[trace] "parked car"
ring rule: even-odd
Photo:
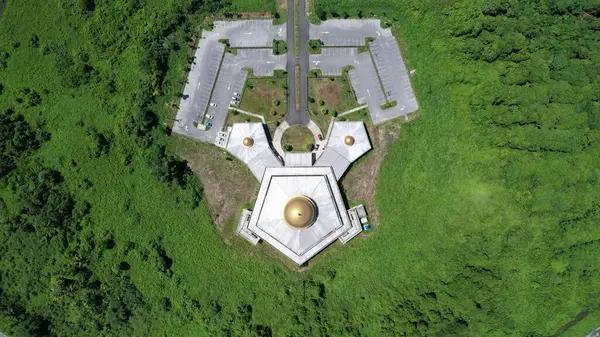
[[[237,105],[238,102],[237,101],[233,101],[233,99],[230,103],[230,106],[234,106]]]
[[[239,100],[239,97],[235,96],[231,96],[233,97],[230,99],[237,101]]]
[[[239,96],[239,93],[235,92],[233,92],[234,97],[235,96]]]
[[[205,126],[210,127],[212,127],[214,125],[210,122],[205,122]]]
[[[216,103],[212,103],[211,101],[210,106],[213,107],[217,107],[217,104]]]
[[[214,116],[209,114],[204,115],[206,116],[206,118],[211,120],[214,119]]]
[[[317,137],[319,141],[322,141],[323,140],[323,136],[320,134],[319,133]]]

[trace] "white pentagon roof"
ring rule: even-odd
[[[263,177],[256,203],[248,225],[249,230],[293,260],[299,265],[307,261],[342,235],[351,229],[351,224],[335,177],[331,167],[283,167],[279,168],[267,168]],[[289,226],[284,220],[283,211],[288,199],[298,195],[304,195],[312,199],[317,207],[317,216],[313,225],[303,229],[296,229]]]

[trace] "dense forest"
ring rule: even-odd
[[[169,128],[173,106],[185,80],[180,77],[189,65],[187,49],[195,30],[208,25],[210,15],[277,10],[275,1],[123,0],[9,1],[0,10],[0,331],[10,336],[526,336],[582,336],[600,325],[600,166],[600,2],[593,0],[488,0],[470,1],[376,0],[318,1],[314,9],[320,18],[378,16],[396,32],[409,68],[417,70],[412,81],[421,107],[419,118],[402,127],[400,139],[389,151],[378,179],[377,200],[382,219],[369,238],[323,252],[308,271],[300,273],[241,244],[228,245],[220,239],[211,221],[198,179],[173,149]]]

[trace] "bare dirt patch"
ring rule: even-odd
[[[342,185],[348,199],[366,203],[367,211],[369,215],[370,222],[372,226],[378,224],[379,214],[375,202],[375,190],[378,173],[384,158],[390,147],[398,138],[400,133],[401,123],[397,121],[392,121],[379,126],[369,125],[368,130],[373,149],[367,155],[354,165],[343,178]]]
[[[288,4],[287,0],[278,0],[278,8],[282,9],[283,10],[287,10],[288,8]]]
[[[320,81],[315,83],[315,89],[317,93],[318,98],[326,102],[329,106],[336,107],[339,105],[340,99],[341,85],[337,82],[332,82],[328,80],[323,80],[325,81]]]
[[[286,78],[251,78],[247,80],[240,104],[240,109],[262,115],[265,119],[271,134],[273,133],[277,125],[277,122],[282,120],[285,116],[287,108],[286,91],[284,87],[286,84]]]
[[[232,223],[238,223],[236,217],[244,206],[255,201],[258,188],[258,182],[244,164],[224,151],[214,146],[206,144],[197,144],[190,146],[192,150],[182,154],[182,158],[188,161],[188,165],[199,178],[204,187],[206,199],[215,225],[226,243],[230,243],[231,233],[226,233],[227,226]]]

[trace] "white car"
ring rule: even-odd
[[[239,97],[235,96],[231,96],[233,97],[230,99],[237,101],[239,100]]]
[[[206,114],[206,118],[211,120],[214,119],[214,116],[209,114]]]
[[[234,97],[235,96],[239,96],[239,93],[235,92],[233,92]]]
[[[237,101],[232,100],[230,103],[230,106],[234,106],[237,105]]]
[[[210,103],[210,106],[213,107],[217,107],[217,104],[215,103]]]

